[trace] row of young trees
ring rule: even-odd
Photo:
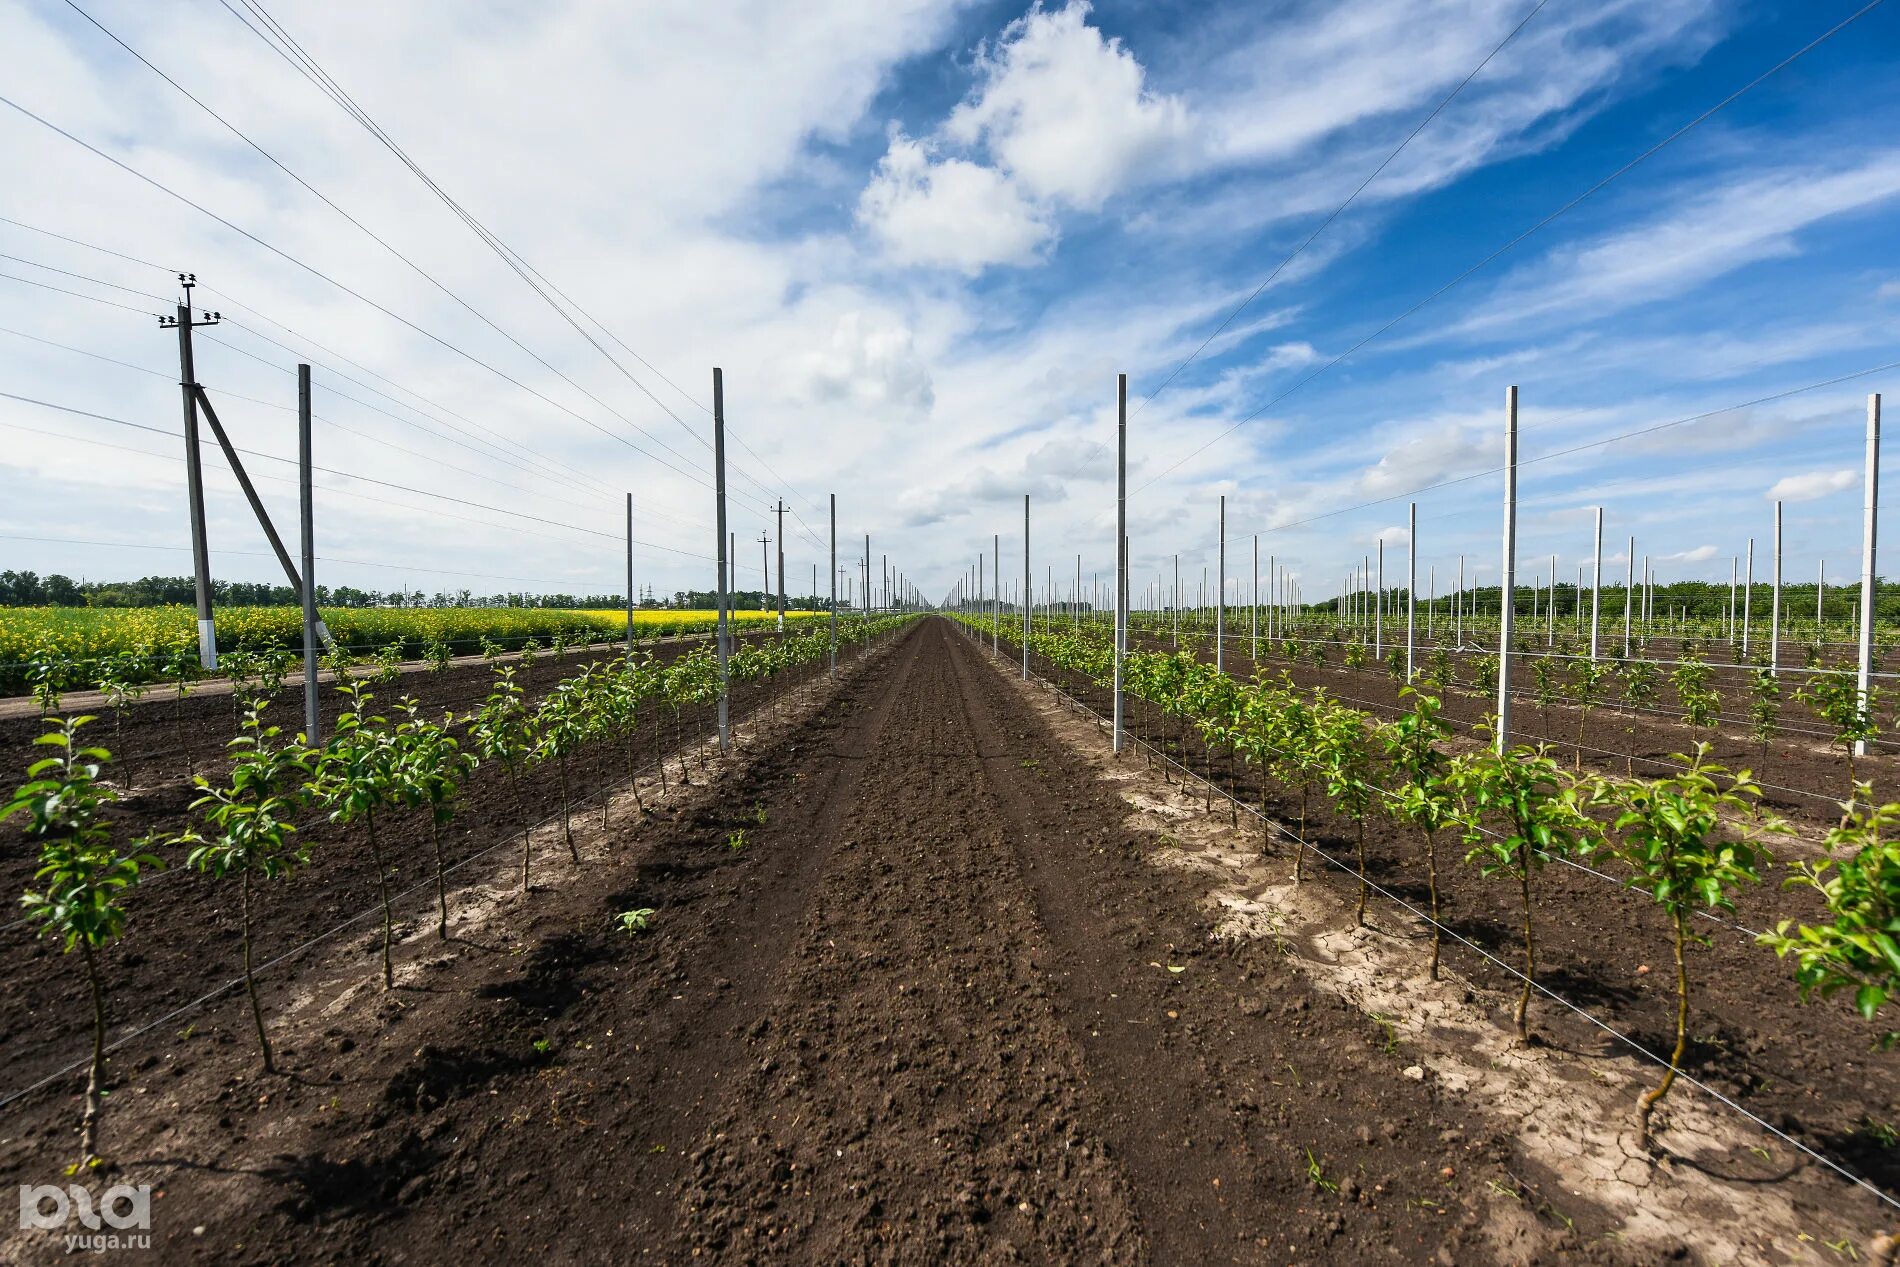
[[[1126,691],[1161,710],[1178,740],[1192,727],[1209,750],[1225,749],[1285,788],[1298,803],[1294,881],[1303,879],[1309,804],[1320,795],[1353,827],[1359,892],[1355,919],[1364,923],[1367,898],[1365,835],[1369,821],[1382,814],[1418,833],[1424,849],[1431,930],[1429,973],[1436,978],[1440,959],[1439,847],[1448,836],[1485,876],[1513,885],[1520,920],[1522,984],[1513,1016],[1519,1037],[1527,1040],[1536,972],[1534,876],[1547,862],[1569,857],[1611,860],[1627,885],[1654,899],[1668,927],[1675,959],[1675,1048],[1661,1081],[1641,1098],[1637,1111],[1638,1135],[1647,1146],[1652,1109],[1670,1090],[1685,1052],[1692,989],[1686,949],[1707,940],[1694,923],[1698,911],[1732,910],[1739,887],[1763,880],[1775,862],[1766,843],[1788,828],[1760,810],[1751,774],[1711,764],[1703,742],[1663,778],[1613,777],[1567,771],[1545,745],[1456,749],[1436,695],[1405,689],[1405,713],[1388,723],[1283,677],[1241,682],[1183,651],[1130,653],[1122,666]],[[1761,941],[1792,961],[1803,999],[1851,991],[1857,1011],[1872,1024],[1900,985],[1900,804],[1874,805],[1870,786],[1860,783],[1825,842],[1826,856],[1787,867],[1785,882],[1816,891],[1828,915],[1825,922],[1784,921]],[[1093,628],[1034,633],[1030,647],[1056,664],[1105,687],[1113,680],[1112,648]]]
[[[314,814],[346,828],[361,824],[375,871],[381,916],[381,969],[385,990],[394,987],[391,873],[377,821],[401,810],[419,811],[428,825],[435,878],[437,937],[448,938],[447,869],[441,840],[468,779],[482,761],[501,764],[522,826],[521,891],[530,892],[533,834],[521,787],[534,770],[551,767],[559,797],[563,841],[574,862],[572,760],[590,744],[619,749],[640,811],[640,721],[660,718],[657,762],[663,788],[668,784],[666,735],[676,733],[681,710],[715,701],[720,687],[715,652],[704,646],[665,662],[648,656],[591,664],[560,680],[536,703],[529,703],[518,677],[522,665],[497,665],[487,697],[469,715],[428,717],[413,698],[403,697],[389,714],[378,713],[366,677],[345,673],[337,688],[346,702],[329,741],[314,747],[268,723],[262,692],[240,693],[239,732],[230,742],[231,767],[219,784],[196,774],[191,825],[182,832],[123,841],[115,833],[107,810],[119,795],[110,751],[82,738],[90,716],[50,717],[36,744],[51,749],[0,811],[0,820],[23,815],[26,835],[39,846],[40,864],[23,899],[27,920],[81,958],[91,1002],[93,1043],[81,1130],[81,1168],[97,1164],[97,1126],[105,1069],[107,1014],[102,952],[125,931],[127,895],[171,851],[183,852],[186,866],[237,885],[242,977],[265,1071],[277,1070],[254,972],[253,905],[257,885],[289,878],[314,861],[297,823]],[[728,665],[733,681],[758,681],[831,654],[829,630],[815,630],[734,650]],[[843,641],[866,641],[902,620],[854,621],[839,631]],[[686,751],[675,753],[680,781],[692,781]],[[602,796],[602,826],[609,822],[612,797]]]
[[[1550,710],[1567,705],[1575,709],[1573,768],[1581,770],[1587,721],[1599,707],[1620,707],[1625,715],[1625,774],[1633,774],[1634,722],[1639,715],[1659,711],[1670,688],[1683,723],[1713,740],[1720,727],[1738,725],[1740,716],[1723,712],[1724,697],[1714,684],[1714,667],[1700,658],[1701,646],[1687,640],[1674,665],[1621,655],[1620,644],[1594,660],[1562,644],[1553,652],[1522,643],[1517,663],[1528,673],[1527,694],[1539,710],[1545,736],[1555,736]],[[1846,768],[1841,790],[1850,796],[1857,783],[1855,749],[1881,735],[1883,691],[1873,686],[1863,695],[1853,674],[1841,670],[1806,673],[1791,693],[1843,755]],[[1499,669],[1498,656],[1488,652],[1464,653],[1462,667],[1451,649],[1440,644],[1427,650],[1417,665],[1418,682],[1443,697],[1462,691],[1488,703],[1496,697]],[[1767,761],[1769,747],[1785,733],[1783,678],[1763,665],[1746,672],[1746,733]],[[1267,652],[1290,663],[1325,667],[1329,646],[1340,645],[1343,668],[1362,671],[1371,665],[1374,649],[1364,640],[1350,639],[1340,644],[1288,638],[1276,643],[1263,639]],[[1399,645],[1388,649],[1381,665],[1394,680],[1405,680],[1405,648]],[[1196,637],[1184,634],[1183,645],[1191,651],[1200,644]]]

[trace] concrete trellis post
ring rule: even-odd
[[[1124,748],[1124,685],[1123,668],[1127,639],[1126,597],[1128,589],[1126,575],[1127,560],[1126,541],[1126,461],[1127,380],[1125,374],[1118,374],[1117,503],[1115,590],[1115,628],[1113,634],[1114,652],[1112,749],[1118,756]]]
[[[1458,557],[1458,600],[1454,604],[1454,638],[1457,646],[1462,650],[1464,645],[1463,640],[1464,593],[1465,587],[1464,564],[1464,556],[1461,552]]]
[[[1635,586],[1635,567],[1634,536],[1629,536],[1626,558],[1626,582],[1624,620],[1624,658],[1628,659],[1632,651],[1632,620]]]
[[[1376,592],[1373,605],[1374,627],[1374,659],[1383,659],[1382,627],[1385,593],[1383,570],[1383,536],[1376,541],[1377,566],[1376,579]]]
[[[1782,577],[1783,529],[1783,502],[1778,499],[1775,503],[1773,559],[1771,599],[1770,652],[1769,661],[1770,672],[1778,675]]]
[[[1597,661],[1599,654],[1600,614],[1602,577],[1602,553],[1604,508],[1597,507],[1595,517],[1592,595],[1590,633],[1590,660]]]
[[[717,573],[716,652],[720,682],[717,709],[717,726],[720,752],[730,751],[729,703],[728,594],[727,578],[728,558],[724,448],[723,384],[722,369],[715,367],[713,371],[716,528],[718,543]]]
[[[1516,500],[1518,417],[1518,387],[1513,385],[1507,389],[1503,540],[1502,545],[1501,609],[1500,613],[1496,750],[1501,755],[1508,751],[1511,729],[1511,662],[1513,646],[1516,527]]]
[[[1032,630],[1031,623],[1031,606],[1032,592],[1030,542],[1030,495],[1024,494],[1024,519],[1025,527],[1024,550],[1024,567],[1022,587],[1023,627],[1022,662],[1022,676],[1025,681],[1029,678],[1029,642]]]
[[[1547,632],[1547,646],[1554,646],[1554,629],[1556,600],[1555,589],[1557,581],[1557,570],[1558,556],[1554,554],[1550,557],[1552,565],[1545,613]]]
[[[1742,602],[1741,652],[1744,662],[1749,655],[1752,618],[1752,597],[1755,541],[1751,536],[1747,542],[1745,579]]]
[[[319,622],[316,602],[313,485],[312,411],[310,365],[300,363],[297,368],[298,388],[299,496],[301,567],[300,599],[302,608],[305,716],[305,744],[314,748],[320,741],[320,702],[318,688],[318,660]]]
[[[1218,523],[1218,537],[1217,588],[1215,608],[1215,630],[1216,672],[1224,672],[1224,623],[1226,594],[1225,590],[1226,580],[1225,568],[1226,550],[1225,521],[1225,495],[1220,495],[1219,500]]]
[[[1415,599],[1416,577],[1416,541],[1417,507],[1414,501],[1409,507],[1408,534],[1407,626],[1406,631],[1406,679],[1408,683],[1413,680],[1415,671],[1416,630],[1416,606]]]
[[[839,570],[837,566],[836,493],[831,493],[830,498],[830,610],[830,673],[835,677],[837,665],[838,626],[838,582]]]
[[[1864,499],[1862,578],[1860,609],[1858,614],[1857,683],[1860,698],[1865,708],[1870,685],[1876,581],[1877,503],[1878,496],[1881,396],[1876,393],[1869,395],[1867,405]],[[1856,743],[1855,755],[1865,755],[1865,741]]]

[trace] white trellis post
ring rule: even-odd
[[[1604,508],[1597,507],[1595,517],[1591,616],[1590,625],[1590,657],[1593,662],[1599,658],[1600,614]]]
[[[1778,499],[1775,504],[1773,562],[1771,600],[1770,657],[1769,669],[1772,674],[1779,674],[1779,645],[1781,605],[1783,536],[1783,503]]]
[[[1626,558],[1626,585],[1624,619],[1624,658],[1629,659],[1632,649],[1632,619],[1634,600],[1635,561],[1634,544],[1634,536],[1629,536]]]
[[[1857,684],[1862,708],[1866,707],[1870,685],[1875,604],[1877,515],[1881,398],[1877,392],[1868,396],[1864,485],[1863,555],[1861,597],[1858,625]],[[1865,740],[1856,742],[1855,755],[1865,755]]]
[[[1225,498],[1222,494],[1219,498],[1218,527],[1219,540],[1218,544],[1217,587],[1215,609],[1215,630],[1216,672],[1224,672],[1224,622],[1226,593],[1225,554],[1226,543],[1225,530]]]
[[[1375,581],[1376,589],[1374,600],[1374,659],[1383,659],[1383,630],[1382,626],[1385,592],[1383,573],[1383,535],[1376,541],[1377,568]]]
[[[1501,591],[1502,598],[1500,615],[1496,747],[1500,756],[1508,750],[1511,727],[1511,667],[1514,608],[1513,594],[1515,579],[1517,443],[1518,387],[1512,384],[1507,390],[1506,413],[1506,441]]]
[[[1408,683],[1413,680],[1415,668],[1416,618],[1415,590],[1416,586],[1416,535],[1417,513],[1416,502],[1410,503],[1408,523],[1407,631],[1406,636],[1406,679]]]
[[[1752,596],[1755,540],[1751,536],[1747,542],[1745,575],[1742,599],[1741,655],[1745,663],[1749,655],[1752,614]]]

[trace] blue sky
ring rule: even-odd
[[[200,351],[200,373],[243,445],[291,455],[289,364],[298,352],[318,361],[319,450],[339,470],[458,499],[446,502],[334,475],[318,481],[324,579],[378,587],[610,590],[618,583],[619,491],[636,493],[639,574],[662,591],[705,583],[712,536],[704,468],[709,366],[723,365],[736,450],[734,533],[756,539],[772,498],[788,497],[791,588],[806,589],[834,491],[843,542],[867,533],[934,599],[997,533],[1019,558],[1021,495],[1035,501],[1036,575],[1108,568],[1115,373],[1141,403],[1521,20],[1525,24],[1352,204],[1135,418],[1130,441],[1135,589],[1181,558],[1187,576],[1212,561],[1216,497],[1228,496],[1231,573],[1246,574],[1252,535],[1318,599],[1381,537],[1402,558],[1407,500],[1418,499],[1421,570],[1496,577],[1499,480],[1493,475],[1417,492],[1497,465],[1505,386],[1520,385],[1526,458],[1717,410],[1711,418],[1525,467],[1521,572],[1576,576],[1596,505],[1606,507],[1605,571],[1620,574],[1629,534],[1664,576],[1724,577],[1752,534],[1764,559],[1774,497],[1786,500],[1789,574],[1845,576],[1858,553],[1860,446],[1867,392],[1894,390],[1895,371],[1782,395],[1900,359],[1900,10],[1879,7],[1334,366],[1356,343],[1854,11],[1859,4],[1576,3],[1500,0],[1202,5],[707,4],[271,5],[273,14],[438,182],[630,348],[618,369],[571,329],[376,143],[215,2],[151,7],[82,0],[85,10],[520,342],[503,337],[270,166],[64,4],[33,2],[0,14],[0,44],[20,51],[5,95],[486,362],[466,360],[6,109],[0,135],[29,179],[0,192],[0,215],[201,276],[204,302],[241,318]],[[0,398],[0,565],[105,577],[186,570],[176,440]],[[14,394],[176,431],[173,347],[146,315],[3,280],[0,370]],[[157,312],[153,302],[35,265],[170,297],[163,271],[0,223],[1,271]],[[267,579],[271,563],[226,473],[211,473],[215,572]],[[288,520],[288,486],[265,481],[264,496]]]

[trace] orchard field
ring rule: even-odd
[[[1752,884],[1728,870],[1686,904],[1660,901],[1618,812],[1695,787],[1524,750],[1527,802],[1486,801],[1485,746],[1462,737],[1460,694],[1389,696],[1384,713],[1336,702],[1378,694],[1380,679],[1337,663],[1312,685],[1245,662],[1215,673],[1204,642],[1128,656],[1130,750],[1107,751],[1106,634],[1090,623],[1037,618],[1024,677],[1020,623],[902,617],[843,624],[836,676],[826,630],[741,639],[732,659],[735,747],[718,753],[712,648],[682,640],[635,654],[596,649],[387,675],[363,665],[325,687],[326,749],[307,752],[285,734],[300,692],[261,684],[130,704],[112,737],[123,753],[56,771],[68,808],[98,797],[91,829],[147,852],[114,898],[125,923],[91,961],[105,1002],[100,1094],[89,1097],[90,974],[33,907],[0,929],[16,967],[0,1005],[10,1070],[0,1164],[22,1180],[86,1152],[116,1181],[151,1185],[161,1261],[403,1261],[472,1235],[493,1255],[583,1260],[575,1244],[632,1244],[658,1261],[979,1260],[1222,1262],[1807,1262],[1881,1251],[1900,1087],[1855,999],[1820,981],[1811,1001],[1760,932],[1836,926],[1823,893],[1779,882],[1822,859],[1839,815],[1788,806],[1775,832],[1748,791],[1715,805],[1705,838],[1761,843]],[[1434,839],[1421,834],[1418,772],[1439,770],[1448,801]],[[23,767],[33,735],[65,724],[20,715],[0,724],[0,741]],[[6,882],[36,890],[32,855],[11,852]],[[1536,851],[1511,846],[1515,812],[1535,816]],[[1676,1042],[1670,1094],[1640,1117]],[[1681,724],[1643,742],[1694,748]],[[1861,777],[1884,783],[1891,758],[1873,757]]]

